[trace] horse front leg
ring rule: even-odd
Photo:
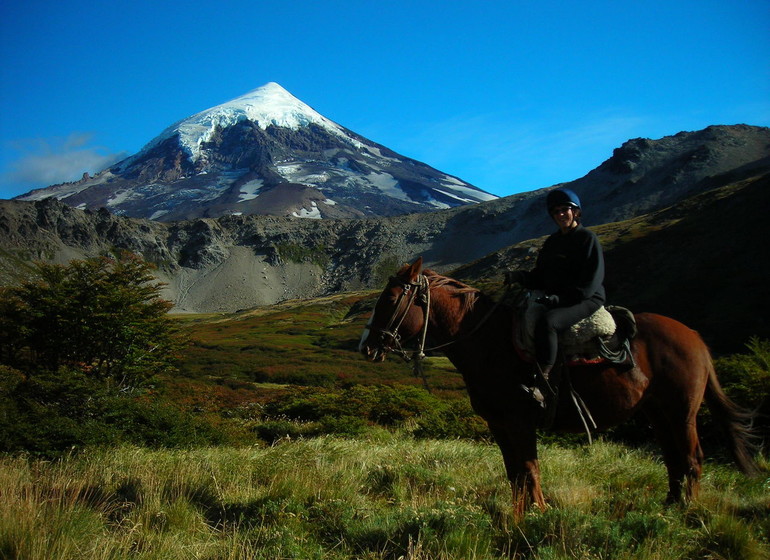
[[[530,504],[536,505],[541,511],[546,509],[546,504],[542,489],[539,462],[537,457],[536,436],[534,428],[529,430],[521,426],[514,426],[510,423],[490,423],[489,427],[501,451],[507,475],[511,485],[514,517],[518,520],[522,519]]]
[[[539,463],[537,459],[528,461],[524,461],[516,473],[512,474],[509,469],[508,473],[511,485],[514,514],[517,519],[521,519],[529,505],[533,504],[543,511],[546,509],[546,503],[541,487]]]

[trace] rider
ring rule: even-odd
[[[546,305],[547,311],[540,316],[535,328],[535,351],[538,367],[547,385],[548,377],[556,362],[558,335],[582,319],[591,315],[605,303],[603,250],[595,234],[581,225],[581,204],[577,195],[568,188],[559,188],[549,192],[546,199],[547,210],[559,229],[547,238],[538,255],[534,269],[530,271],[517,270],[506,273],[506,283],[519,283],[528,289],[541,290],[546,294],[537,301]],[[535,399],[542,402],[542,396],[534,392]]]

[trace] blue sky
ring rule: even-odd
[[[275,81],[328,118],[368,138],[500,196],[537,189],[581,177],[610,156],[613,149],[632,137],[657,138],[718,123],[770,126],[770,3],[766,0],[718,1],[649,0],[642,2],[546,0],[532,1],[300,1],[282,0],[151,2],[142,0],[84,1],[11,0],[0,6],[0,198],[10,198],[34,188],[79,178],[84,171],[96,172],[122,156],[133,154],[173,122]]]

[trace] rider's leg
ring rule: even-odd
[[[559,307],[551,309],[542,314],[535,328],[535,342],[536,358],[540,373],[547,383],[549,375],[557,359],[558,341],[559,334],[565,331],[575,323],[591,315],[599,308],[600,304],[591,300],[585,300],[576,305],[565,307]]]

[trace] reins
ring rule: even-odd
[[[422,379],[425,389],[431,391],[422,365],[427,353],[461,342],[475,335],[497,309],[504,297],[497,301],[481,320],[474,327],[471,331],[454,340],[428,348],[425,347],[430,316],[431,292],[430,282],[425,275],[420,274],[416,282],[402,283],[402,291],[397,300],[395,309],[385,329],[380,330],[383,338],[387,336],[397,346],[386,349],[399,355],[407,362],[413,362],[413,375]],[[420,332],[417,349],[409,351],[401,346],[400,337],[398,330],[405,319],[410,307],[419,296],[422,296],[423,316],[423,325]],[[406,299],[408,303],[401,312],[401,306]],[[506,292],[511,288],[506,288]]]

